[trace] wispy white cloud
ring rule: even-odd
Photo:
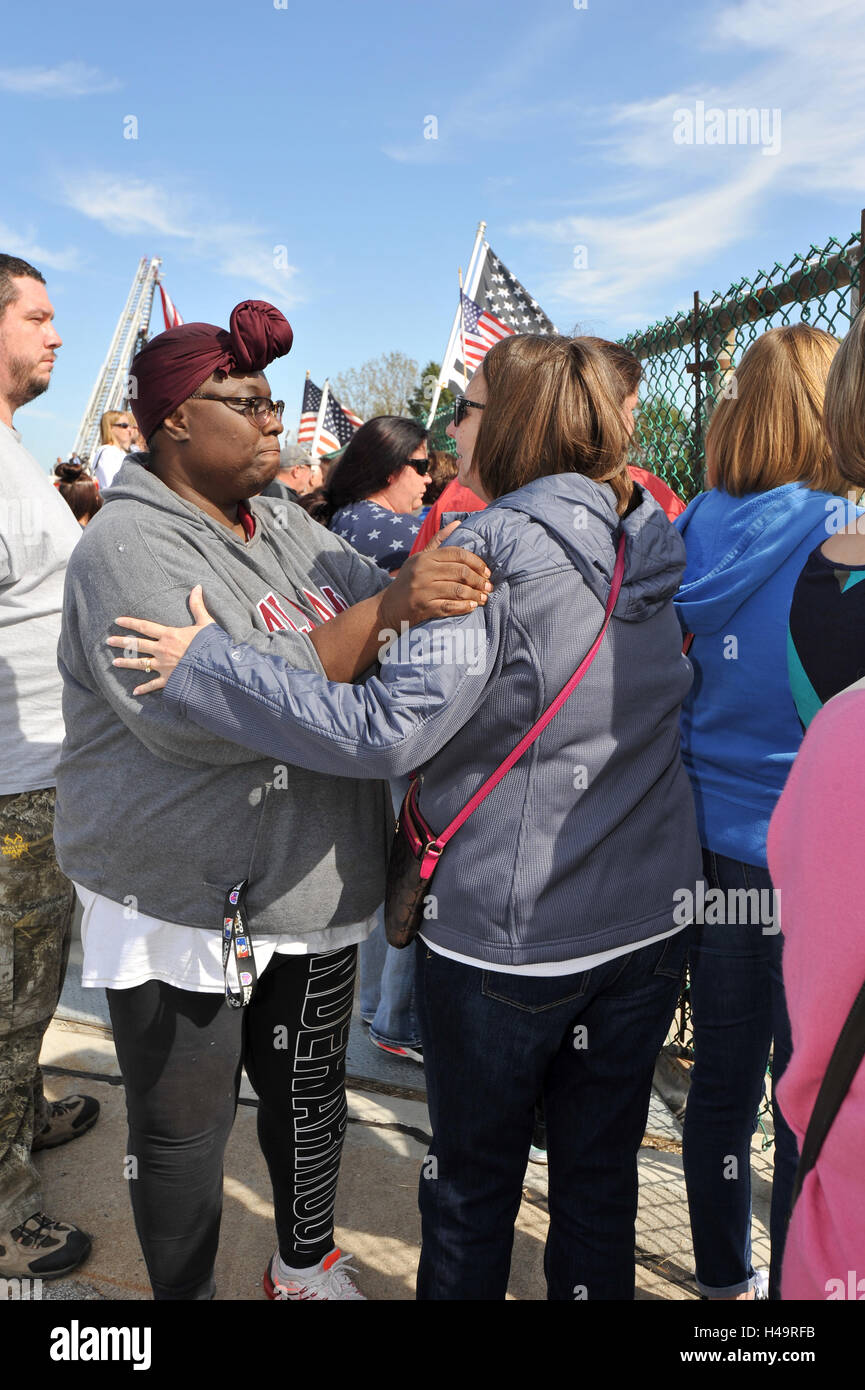
[[[592,114],[595,139],[612,169],[609,185],[592,188],[574,215],[519,223],[511,232],[559,247],[561,270],[552,265],[536,292],[560,300],[580,314],[602,314],[610,323],[635,322],[658,312],[659,290],[689,269],[696,275],[718,252],[753,234],[772,198],[799,193],[835,197],[849,209],[852,189],[865,185],[865,65],[863,61],[861,0],[754,0],[719,8],[705,39],[705,47],[724,61],[713,65],[713,79]],[[745,107],[780,113],[778,152],[765,156],[758,144],[677,144],[673,138],[676,111],[695,111],[697,102],[726,111]],[[588,269],[574,270],[572,246],[587,247]]]
[[[191,199],[188,194],[152,181],[98,172],[65,176],[60,187],[61,202],[119,236],[140,236],[144,234],[178,244],[183,254],[205,261],[216,273],[244,282],[248,294],[263,290],[286,306],[298,302],[300,296],[292,284],[298,268],[288,263],[285,245],[273,242],[273,234],[254,224],[221,220],[218,210]]]
[[[35,229],[28,228],[21,232],[15,230],[7,224],[0,222],[0,250],[7,254],[17,256],[29,262],[39,270],[52,269],[60,271],[68,271],[76,269],[80,263],[80,255],[77,249],[50,250],[39,243]]]
[[[709,265],[716,254],[752,231],[766,185],[774,176],[770,161],[752,161],[743,173],[696,198],[687,193],[627,214],[618,211],[614,216],[575,215],[546,222],[530,220],[512,229],[516,234],[544,241],[557,248],[560,269],[551,267],[533,287],[541,302],[556,298],[574,306],[583,319],[602,314],[613,322],[639,323],[656,313],[656,291],[688,265],[695,270]],[[581,247],[585,248],[586,269],[574,268],[574,260],[582,261]]]
[[[122,85],[118,77],[110,77],[96,68],[79,61],[69,61],[53,67],[29,66],[0,68],[0,89],[14,94],[51,98],[64,97],[75,97],[100,94],[118,90]]]
[[[517,182],[516,176],[505,174],[503,175],[492,175],[488,176],[483,180],[482,189],[483,193],[491,196],[495,196],[514,186]]]
[[[196,234],[194,227],[188,222],[188,212],[183,201],[158,184],[139,179],[95,172],[65,176],[62,186],[62,200],[67,206],[93,220],[100,222],[107,230],[120,235],[128,235],[143,232],[192,240]]]
[[[714,30],[719,39],[743,43],[758,49],[788,49],[795,54],[801,66],[803,51],[803,37],[812,37],[807,31],[816,30],[834,46],[836,42],[836,24],[850,22],[861,26],[862,12],[860,0],[820,0],[820,6],[815,6],[812,0],[743,0],[737,4],[732,4],[717,13]]]

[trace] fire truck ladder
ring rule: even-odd
[[[122,408],[131,394],[129,387],[129,372],[133,358],[147,340],[153,297],[161,264],[161,258],[141,258],[123,311],[120,316],[106,357],[95,383],[79,427],[72,452],[87,463],[99,441],[100,420],[105,411]]]

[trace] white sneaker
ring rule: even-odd
[[[529,1161],[538,1164],[547,1165],[548,1161],[547,1154],[547,1150],[532,1144],[529,1151]]]
[[[272,1300],[294,1301],[317,1300],[366,1300],[347,1273],[346,1269],[354,1269],[348,1262],[353,1256],[342,1254],[339,1248],[335,1248],[320,1264],[287,1279],[278,1275],[279,1251],[275,1254],[264,1274],[263,1285],[267,1297]]]
[[[769,1271],[763,1267],[755,1270],[754,1296],[754,1300],[768,1300],[769,1296]]]

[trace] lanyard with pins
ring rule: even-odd
[[[231,1008],[241,1008],[249,1004],[257,977],[252,941],[248,928],[248,921],[246,913],[246,896],[248,881],[244,880],[227,892],[224,907],[222,947],[222,961],[224,977],[226,1002]],[[239,991],[230,983],[228,969],[232,951],[236,967]]]

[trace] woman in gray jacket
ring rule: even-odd
[[[258,1133],[272,1179],[279,1246],[264,1276],[268,1296],[288,1300],[359,1298],[333,1235],[333,1208],[345,1122],[344,1071],[358,943],[367,936],[382,898],[390,805],[382,782],[324,776],[266,757],[196,728],[162,701],[136,701],[128,675],[112,667],[107,639],[117,607],[184,622],[189,586],[198,583],[226,633],[247,650],[342,680],[357,679],[374,659],[381,624],[468,609],[474,590],[460,582],[471,573],[483,589],[485,566],[473,556],[427,555],[395,581],[292,505],[257,498],[279,468],[282,402],[273,402],[261,368],[291,345],[290,325],[272,306],[250,301],[234,310],[230,333],[207,324],[186,324],[154,338],[134,360],[135,412],[150,450],[127,461],[68,565],[60,653],[67,734],[58,771],[57,858],[83,900],[84,984],[106,987],[129,1116],[130,1196],[155,1299],[211,1299],[222,1202],[222,1161],[237,1102],[242,1064],[259,1096]]]
[[[679,755],[679,710],[692,678],[671,601],[684,568],[684,547],[657,504],[629,478],[618,387],[601,352],[582,341],[520,335],[496,344],[454,409],[460,476],[489,505],[454,533],[461,546],[487,557],[495,587],[485,608],[389,637],[379,676],[362,686],[331,683],[229,640],[199,607],[196,628],[169,632],[139,624],[142,650],[162,673],[163,703],[205,729],[320,771],[374,777],[424,769],[419,808],[435,831],[448,824],[565,686],[601,629],[620,537],[625,535],[625,577],[597,659],[563,708],[448,844],[436,871],[421,933],[417,981],[433,1139],[419,1186],[424,1238],[417,1289],[420,1299],[504,1298],[536,1097],[543,1094],[548,1124],[550,1227],[545,1263],[550,1299],[632,1299],[638,1148],[645,1128],[653,1066],[675,1005],[690,933],[674,913],[675,895],[700,875],[700,855],[692,797]]]

